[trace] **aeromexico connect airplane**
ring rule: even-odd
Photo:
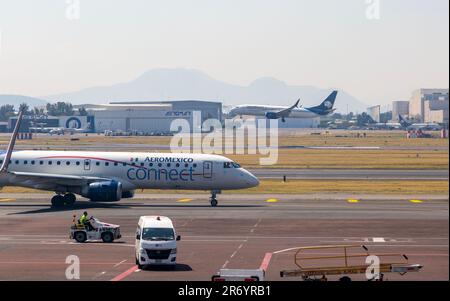
[[[244,189],[259,186],[259,180],[251,173],[229,159],[218,155],[163,153],[100,152],[50,151],[13,151],[23,114],[21,111],[6,152],[0,153],[0,187],[9,186],[17,186],[52,191],[57,194],[50,200],[54,207],[69,206],[75,204],[77,194],[89,199],[93,202],[116,202],[124,198],[133,198],[135,189],[175,189],[211,191],[210,205],[214,207],[218,204],[216,195],[224,190]]]
[[[334,91],[318,106],[307,108],[299,107],[300,99],[291,107],[290,107],[259,105],[240,105],[231,109],[228,115],[231,119],[237,116],[263,116],[269,119],[281,119],[284,123],[286,118],[311,118],[329,115],[335,111],[333,108],[338,92],[339,91]]]

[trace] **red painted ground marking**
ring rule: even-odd
[[[260,269],[265,270],[263,271],[267,271],[272,255],[272,253],[266,253],[264,258],[261,264]]]
[[[113,281],[120,281],[127,277],[138,269],[137,265],[136,265],[131,268],[120,274],[112,279],[110,280]]]

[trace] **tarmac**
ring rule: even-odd
[[[209,280],[220,268],[253,269],[262,268],[266,270],[266,280],[301,280],[297,278],[280,278],[280,271],[296,269],[294,262],[295,248],[308,246],[353,244],[367,246],[371,254],[391,253],[406,254],[410,263],[424,265],[420,272],[403,275],[387,273],[386,280],[449,280],[448,195],[438,196],[413,196],[364,195],[356,199],[348,195],[243,195],[225,194],[219,196],[219,207],[210,208],[207,194],[183,195],[138,194],[135,199],[128,199],[112,204],[95,204],[82,199],[72,208],[57,210],[50,208],[48,194],[0,194],[0,280],[66,280],[66,270],[70,264],[65,262],[71,254],[80,258],[80,280],[126,281],[147,280]],[[174,271],[159,267],[141,270],[134,264],[134,235],[138,219],[142,215],[168,215],[174,222],[177,232],[182,238],[178,245],[178,263]],[[70,240],[68,236],[73,214],[81,214],[84,210],[103,221],[121,225],[122,238],[111,244],[92,242],[80,244]],[[353,280],[365,280],[364,276],[354,276]],[[399,261],[398,256],[393,256],[392,260]]]
[[[449,180],[449,170],[422,170],[377,169],[296,169],[298,168],[290,169],[260,169],[250,169],[249,171],[259,178],[264,179],[281,179],[284,175],[289,179],[305,179],[328,180]]]

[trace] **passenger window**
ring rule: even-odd
[[[77,160],[76,165],[79,166],[80,164],[79,160],[78,162]]]
[[[39,164],[42,165],[44,164],[44,161],[40,161]]]
[[[52,165],[52,161],[48,161],[48,165]]]
[[[140,166],[143,167],[144,167],[144,163],[141,163]]]
[[[16,164],[18,165],[19,164],[19,160],[16,160],[15,163]]]
[[[58,166],[61,165],[61,161],[57,161],[57,164]]]
[[[177,168],[181,166],[180,165],[178,162],[176,165]]]
[[[97,161],[96,164],[96,166],[100,166],[100,162]]]
[[[152,167],[153,165],[153,163],[150,163],[149,166]]]
[[[197,166],[197,164],[194,163],[193,166],[195,169]]]
[[[118,166],[118,163],[116,162],[114,162],[114,166]]]
[[[123,166],[126,166],[127,164],[128,163],[123,163]]]
[[[30,162],[32,163],[30,164],[35,165],[35,161],[34,160]]]
[[[169,163],[167,163],[167,167],[170,167],[172,165]]]
[[[160,163],[159,162],[158,167],[162,167],[162,164]]]
[[[67,161],[66,164],[68,167],[70,165],[70,161]]]
[[[185,168],[189,168],[187,167],[189,166],[186,162],[185,167]]]
[[[24,164],[27,165],[28,163],[27,159],[26,161],[25,159]]]
[[[109,166],[109,162],[105,162],[105,166]]]

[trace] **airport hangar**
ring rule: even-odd
[[[201,123],[208,119],[218,119],[223,123],[226,116],[223,111],[221,102],[190,100],[182,100],[180,101],[144,102],[145,101],[133,102],[111,102],[110,104],[98,105],[84,105],[92,119],[94,123],[93,130],[98,133],[102,133],[106,131],[128,132],[133,131],[149,134],[166,133],[171,133],[170,128],[171,122],[175,119],[186,119],[193,129],[193,121],[194,111],[201,111]],[[299,119],[287,118],[285,123],[279,121],[279,128],[317,128],[320,123],[320,118]],[[266,119],[263,117],[258,119]]]
[[[201,111],[201,122],[211,118],[220,120],[223,123],[227,116],[223,111],[223,107],[221,102],[194,100],[182,100],[180,101],[169,101],[149,102],[145,101],[133,102],[112,102],[108,104],[95,105],[91,104],[79,105],[74,106],[75,109],[83,107],[87,110],[89,116],[47,116],[33,120],[25,118],[20,130],[22,132],[29,132],[32,126],[39,127],[57,127],[76,128],[80,129],[89,127],[93,133],[104,133],[108,131],[127,133],[134,132],[150,135],[165,134],[171,134],[170,125],[174,119],[183,119],[187,120],[191,128],[193,128],[193,121],[194,111]],[[278,121],[279,128],[317,128],[320,123],[320,117],[316,118],[286,118],[286,122]],[[17,117],[10,117],[6,130],[11,132],[15,125]],[[256,119],[266,121],[266,126],[269,127],[269,121],[262,117],[256,117]],[[250,116],[244,119],[255,119],[255,117]]]

